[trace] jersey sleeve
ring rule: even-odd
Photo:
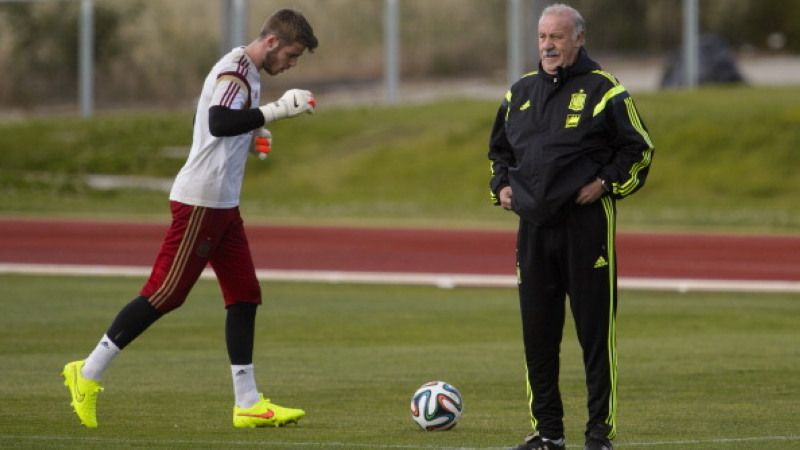
[[[248,69],[246,61],[242,55],[236,63],[226,64],[217,75],[210,106],[222,106],[231,109],[248,109],[252,107],[251,103],[252,89],[246,75]]]
[[[500,204],[498,197],[499,190],[508,185],[508,168],[515,165],[515,160],[513,152],[507,138],[505,124],[512,94],[509,89],[498,110],[490,136],[488,157],[490,161],[491,178],[489,183],[490,191],[490,198],[493,204],[498,205]]]
[[[216,137],[234,136],[246,133],[265,125],[265,120],[263,115],[257,108],[245,109],[232,109],[219,105],[210,106],[208,115],[209,123],[209,130],[212,135]]]
[[[212,135],[217,137],[234,136],[246,133],[264,125],[264,117],[258,109],[251,107],[252,89],[246,76],[247,64],[242,56],[236,64],[230,64],[217,74],[208,113],[209,123],[209,129]]]
[[[594,115],[603,120],[610,133],[611,140],[610,144],[614,150],[614,155],[610,163],[602,168],[599,175],[602,179],[609,183],[612,195],[618,199],[626,197],[634,193],[644,185],[648,174],[654,151],[654,147],[647,129],[641,118],[632,98],[624,87],[620,84],[616,84],[608,90],[603,98],[595,107]]]

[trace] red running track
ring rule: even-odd
[[[508,231],[417,229],[396,229],[259,225],[246,227],[256,266],[260,269],[506,275],[514,274],[515,233]],[[623,277],[740,280],[800,281],[800,236],[619,233],[617,241],[619,275]],[[13,219],[0,219],[0,263],[69,264],[125,266],[151,266],[167,227],[166,224]]]

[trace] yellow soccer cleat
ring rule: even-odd
[[[234,405],[233,416],[233,424],[235,428],[275,427],[279,427],[291,423],[296,423],[305,415],[305,411],[298,409],[282,407],[270,402],[270,399],[265,399],[260,393],[260,400],[255,404],[249,408],[241,408]]]
[[[83,425],[89,428],[96,428],[98,425],[96,415],[96,406],[98,393],[104,389],[99,382],[83,377],[81,371],[84,364],[84,360],[70,362],[65,365],[62,374],[64,378],[64,385],[68,387],[72,399],[71,404]]]

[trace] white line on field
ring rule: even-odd
[[[767,442],[782,441],[786,442],[791,441],[800,441],[800,436],[762,436],[760,437],[726,438],[708,439],[684,440],[653,442],[636,442],[615,444],[614,447],[630,447],[632,448],[660,446],[670,446],[677,445],[686,446],[710,444],[738,443],[747,442]]]
[[[268,441],[205,440],[157,439],[135,439],[91,437],[53,436],[36,436],[12,435],[10,436],[0,436],[0,440],[46,441],[61,442],[85,442],[136,445],[175,445],[216,446],[229,447],[233,446],[258,447],[272,447],[285,448],[289,447],[342,448],[398,449],[424,449],[447,450],[496,450],[503,449],[507,447],[446,447],[430,445],[392,444],[370,444],[337,442],[304,442]]]
[[[55,436],[1,435],[0,440],[11,440],[49,442],[88,442],[145,445],[149,444],[162,445],[182,445],[237,446],[253,446],[256,441],[216,440],[210,440],[194,439],[190,440],[176,439],[134,439],[94,437]],[[446,447],[427,445],[382,444],[369,444],[338,442],[314,442],[258,441],[256,446],[263,447],[308,447],[329,448],[333,447],[350,448],[401,449],[409,448],[447,450],[491,450],[502,449],[508,447]],[[619,443],[614,447],[623,448],[632,448],[666,446],[694,446],[714,444],[753,442],[800,441],[800,436],[793,436],[759,436],[735,438],[702,439],[686,440]],[[568,445],[567,448],[581,448],[581,445]]]
[[[400,285],[428,285],[443,288],[468,287],[516,287],[516,277],[512,275],[490,275],[468,274],[376,272],[352,271],[275,270],[263,269],[256,271],[259,279],[267,281],[283,281],[329,283],[391,284]],[[748,280],[732,280],[620,277],[618,283],[619,289],[627,289],[688,292],[693,291],[726,292],[747,292],[800,293],[800,281]],[[53,264],[0,263],[0,274],[29,274],[83,276],[126,276],[147,277],[150,273],[151,268],[142,266],[121,266]],[[203,272],[202,278],[214,278],[213,270],[207,269]]]

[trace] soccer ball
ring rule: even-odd
[[[443,381],[432,381],[422,385],[412,396],[410,407],[412,419],[425,431],[439,431],[448,430],[454,427],[460,419],[463,409],[463,401],[459,390],[453,386]]]

